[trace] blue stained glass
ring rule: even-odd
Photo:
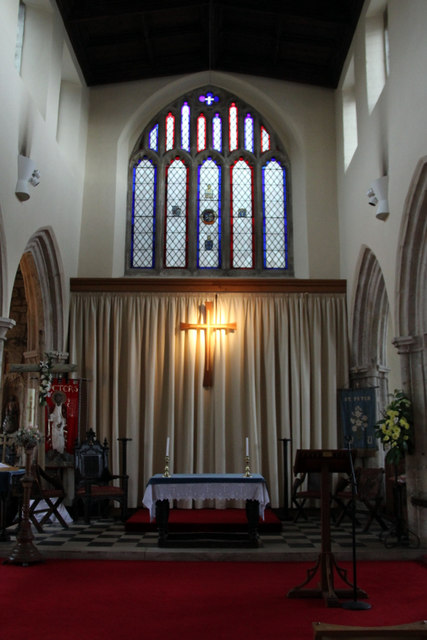
[[[245,118],[244,125],[244,142],[245,150],[249,151],[253,153],[254,149],[254,125],[252,116],[248,113]]]
[[[212,92],[208,92],[207,91],[206,96],[202,95],[199,96],[199,101],[205,103],[209,106],[211,106],[214,102],[218,102],[219,101],[219,97],[218,96],[214,96]]]
[[[157,123],[151,130],[149,134],[149,147],[151,150],[158,151],[158,136],[159,126]]]

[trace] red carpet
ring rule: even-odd
[[[427,618],[427,568],[415,562],[360,562],[358,566],[359,585],[367,591],[372,609],[365,611],[347,611],[343,609],[325,607],[322,599],[287,599],[286,593],[303,580],[312,563],[151,562],[140,561],[62,560],[48,560],[43,564],[24,568],[11,565],[0,565],[1,637],[16,640],[136,640],[164,640],[168,638],[185,640],[312,640],[312,621],[368,626],[381,626],[407,623]],[[343,567],[351,571],[351,563],[342,563]]]
[[[247,532],[248,526],[245,509],[173,509],[170,511],[168,528],[170,532],[216,532],[220,531],[231,532]],[[149,521],[149,513],[147,509],[140,509],[126,521],[125,526],[125,532],[140,533],[157,530],[156,523]],[[265,520],[260,520],[258,530],[260,534],[275,534],[281,532],[281,522],[271,509],[265,509]]]

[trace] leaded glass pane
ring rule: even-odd
[[[190,150],[190,108],[187,102],[184,102],[181,111],[181,148],[189,152]]]
[[[197,120],[197,152],[204,150],[206,147],[206,119],[204,114],[200,114]]]
[[[249,151],[253,153],[254,149],[254,137],[253,133],[254,129],[253,119],[251,115],[247,113],[244,123],[244,137],[245,135],[244,142],[245,150]]]
[[[254,248],[253,225],[253,174],[252,169],[246,161],[240,158],[231,169],[231,183],[232,205],[231,217],[232,227],[232,268],[252,268],[254,265],[254,259],[253,254]]]
[[[166,214],[165,247],[165,266],[169,268],[185,268],[187,259],[187,191],[188,171],[181,159],[177,158],[170,164],[167,170],[166,181]]]
[[[149,134],[149,148],[157,152],[158,150],[158,136],[159,126],[157,123],[151,130]]]
[[[170,150],[174,148],[175,126],[175,118],[170,111],[166,117],[166,126],[165,145],[166,151]]]
[[[212,121],[212,130],[213,148],[221,153],[222,150],[222,122],[221,117],[216,113]]]
[[[263,125],[262,127],[261,125],[261,151],[264,152],[270,150],[270,135]]]
[[[236,150],[238,146],[238,111],[235,103],[231,103],[229,110],[229,147],[230,151]]]
[[[221,264],[221,194],[220,190],[221,182],[220,178],[221,172],[221,168],[210,157],[199,167],[198,188],[198,268],[220,268]]]
[[[149,160],[145,158],[133,169],[133,216],[131,258],[131,266],[135,268],[153,268],[154,264],[154,242],[155,220],[155,198],[157,169]]]
[[[263,261],[265,269],[287,269],[286,242],[286,176],[285,169],[275,160],[271,160],[262,168],[263,180],[263,210],[264,232],[264,252]]]

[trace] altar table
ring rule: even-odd
[[[174,474],[169,477],[165,477],[160,474],[155,474],[150,480],[147,485],[142,502],[149,511],[151,520],[156,519],[159,532],[159,546],[164,545],[167,540],[177,539],[178,534],[168,534],[167,529],[169,510],[169,501],[174,500],[196,500],[213,499],[230,500],[234,499],[246,501],[246,513],[248,520],[248,538],[253,546],[258,546],[258,540],[257,525],[260,517],[264,520],[264,511],[270,500],[265,479],[259,473],[246,477],[241,474]]]

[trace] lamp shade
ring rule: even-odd
[[[29,187],[31,178],[35,169],[35,164],[32,159],[22,155],[18,155],[18,179],[15,190],[16,197],[22,202],[28,200],[30,196]]]
[[[372,183],[372,188],[378,200],[378,206],[376,212],[376,217],[381,220],[386,219],[389,214],[388,191],[388,179],[387,175],[377,179]]]

